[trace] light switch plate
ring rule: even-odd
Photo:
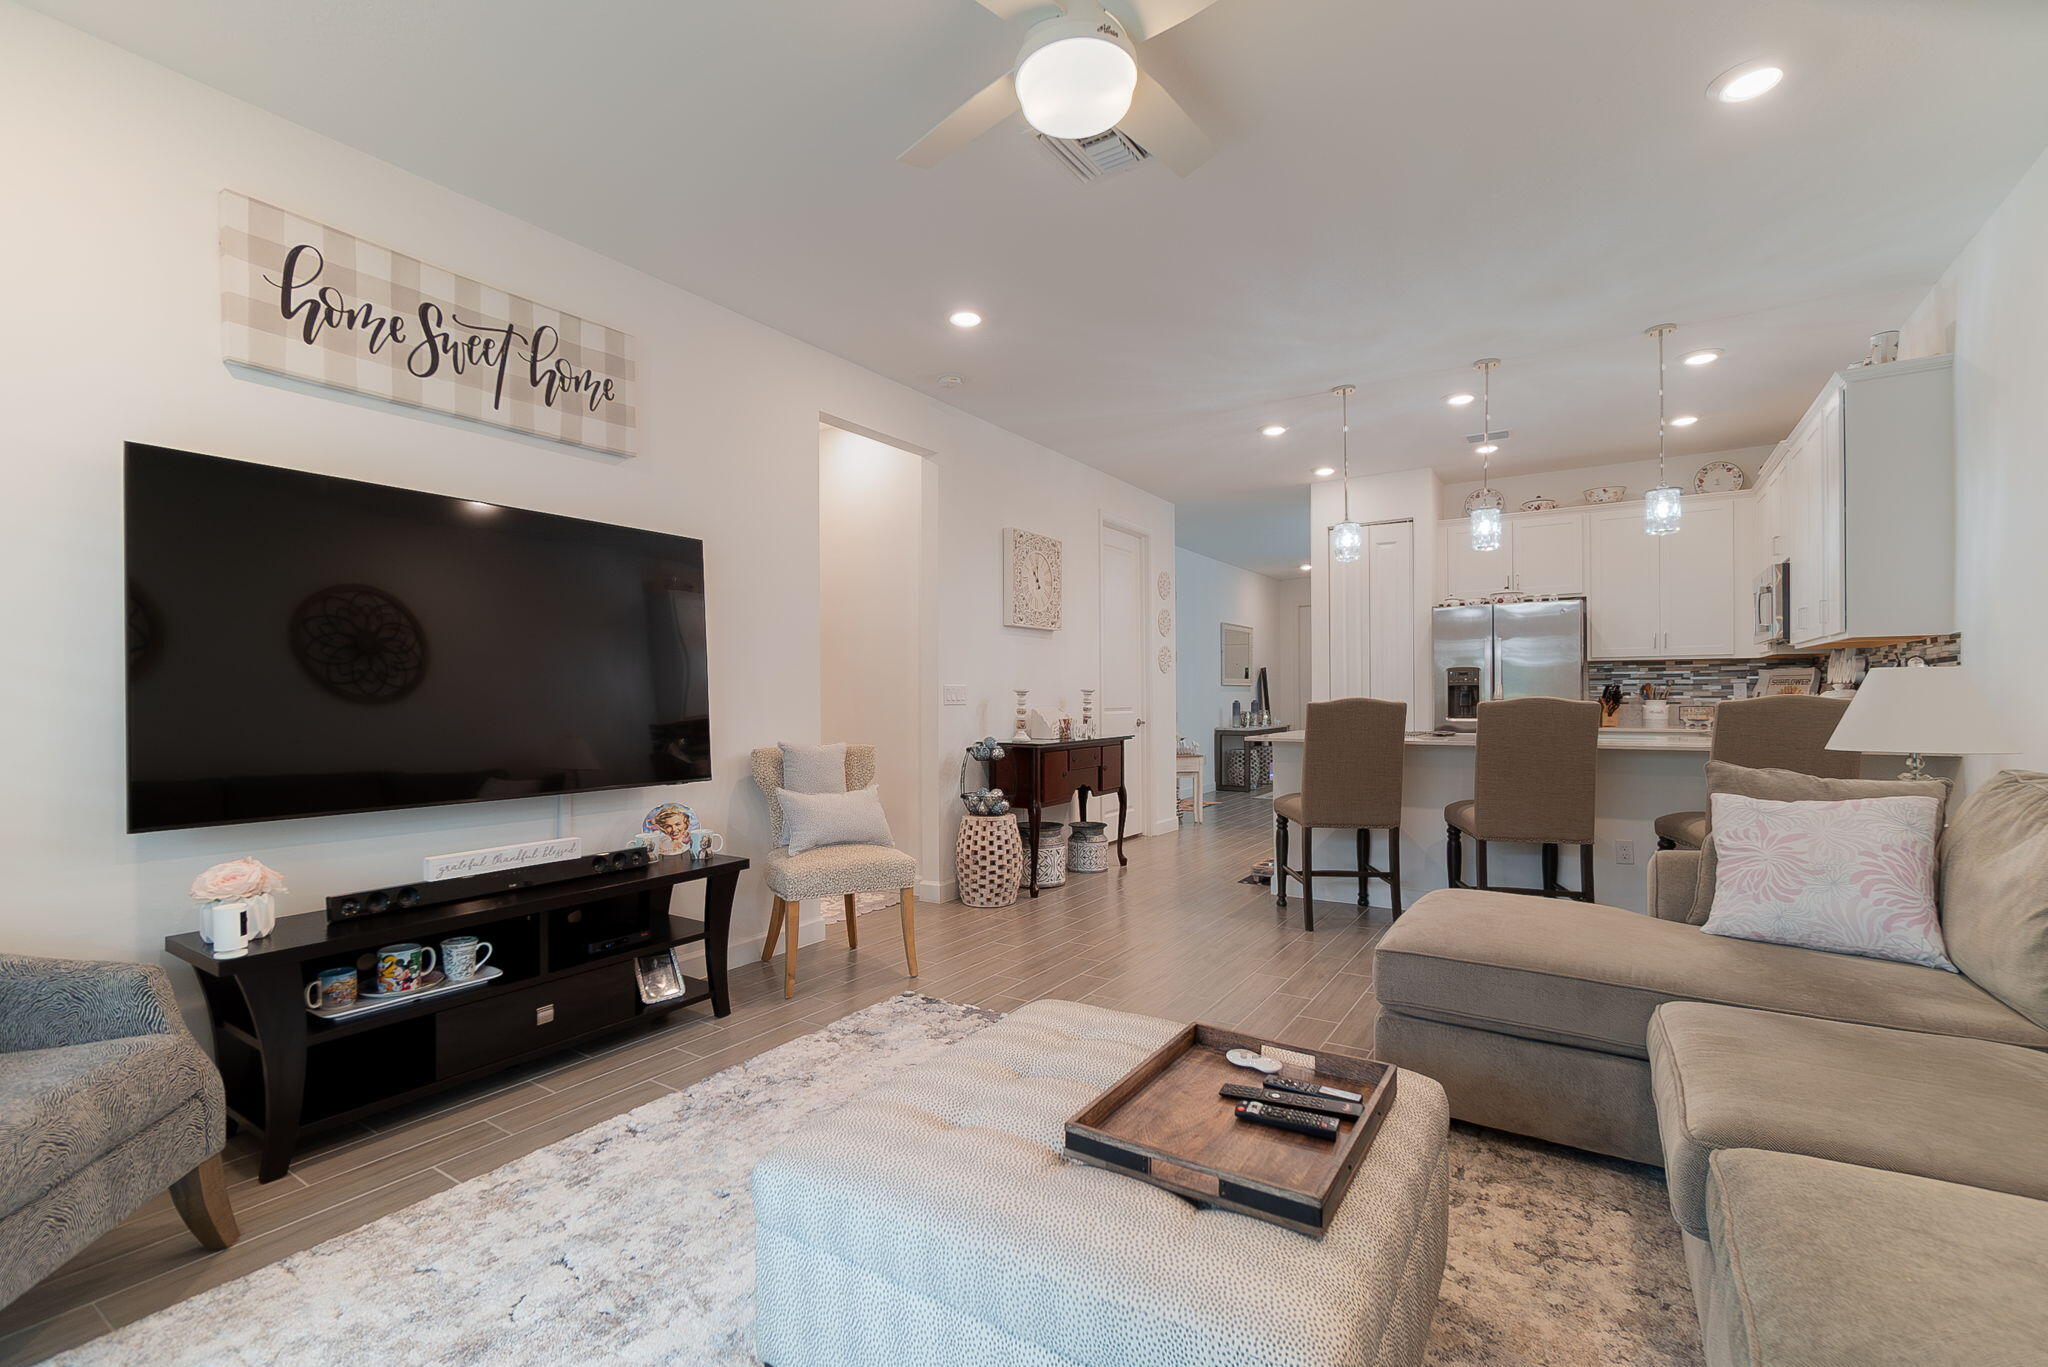
[[[1636,862],[1636,849],[1634,840],[1616,840],[1614,844],[1614,855],[1615,863],[1619,866],[1633,866]]]
[[[967,702],[967,687],[963,685],[942,685],[942,705],[951,706],[965,706]]]

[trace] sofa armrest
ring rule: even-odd
[[[1655,852],[1648,867],[1648,901],[1651,914],[1660,919],[1689,924],[1701,924],[1705,921],[1704,908],[1695,908],[1696,881],[1702,856],[1701,851],[1677,849]]]
[[[43,958],[0,954],[0,1052],[43,1049],[142,1035],[186,1033],[169,981],[160,967],[144,964]]]

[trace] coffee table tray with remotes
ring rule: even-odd
[[[1391,1105],[1398,1071],[1392,1065],[1326,1050],[1305,1049],[1209,1025],[1193,1024],[1183,1030],[1065,1124],[1066,1153],[1079,1161],[1132,1176],[1201,1204],[1253,1216],[1320,1239],[1337,1212]],[[1225,1059],[1232,1048],[1283,1058],[1280,1076],[1361,1095],[1363,1115],[1342,1120],[1335,1140],[1248,1123],[1236,1117],[1235,1104],[1220,1094],[1224,1085],[1259,1086],[1264,1077]],[[1270,1093],[1273,1103],[1286,1105],[1285,1094]]]

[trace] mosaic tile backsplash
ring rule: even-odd
[[[1745,682],[1753,695],[1759,673],[1764,669],[1810,667],[1820,670],[1824,688],[1828,679],[1859,678],[1864,668],[1898,665],[1919,658],[1932,665],[1960,663],[1960,636],[1953,634],[1898,644],[1834,653],[1844,658],[1832,661],[1829,654],[1787,655],[1745,660],[1715,659],[1704,660],[1596,661],[1588,662],[1588,697],[1596,701],[1607,684],[1619,684],[1625,698],[1636,699],[1643,684],[1655,685],[1660,695],[1675,701],[1720,701],[1735,697],[1737,680]]]

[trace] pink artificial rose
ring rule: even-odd
[[[215,865],[196,877],[190,889],[193,900],[204,902],[237,900],[267,893],[287,892],[282,876],[251,856]]]

